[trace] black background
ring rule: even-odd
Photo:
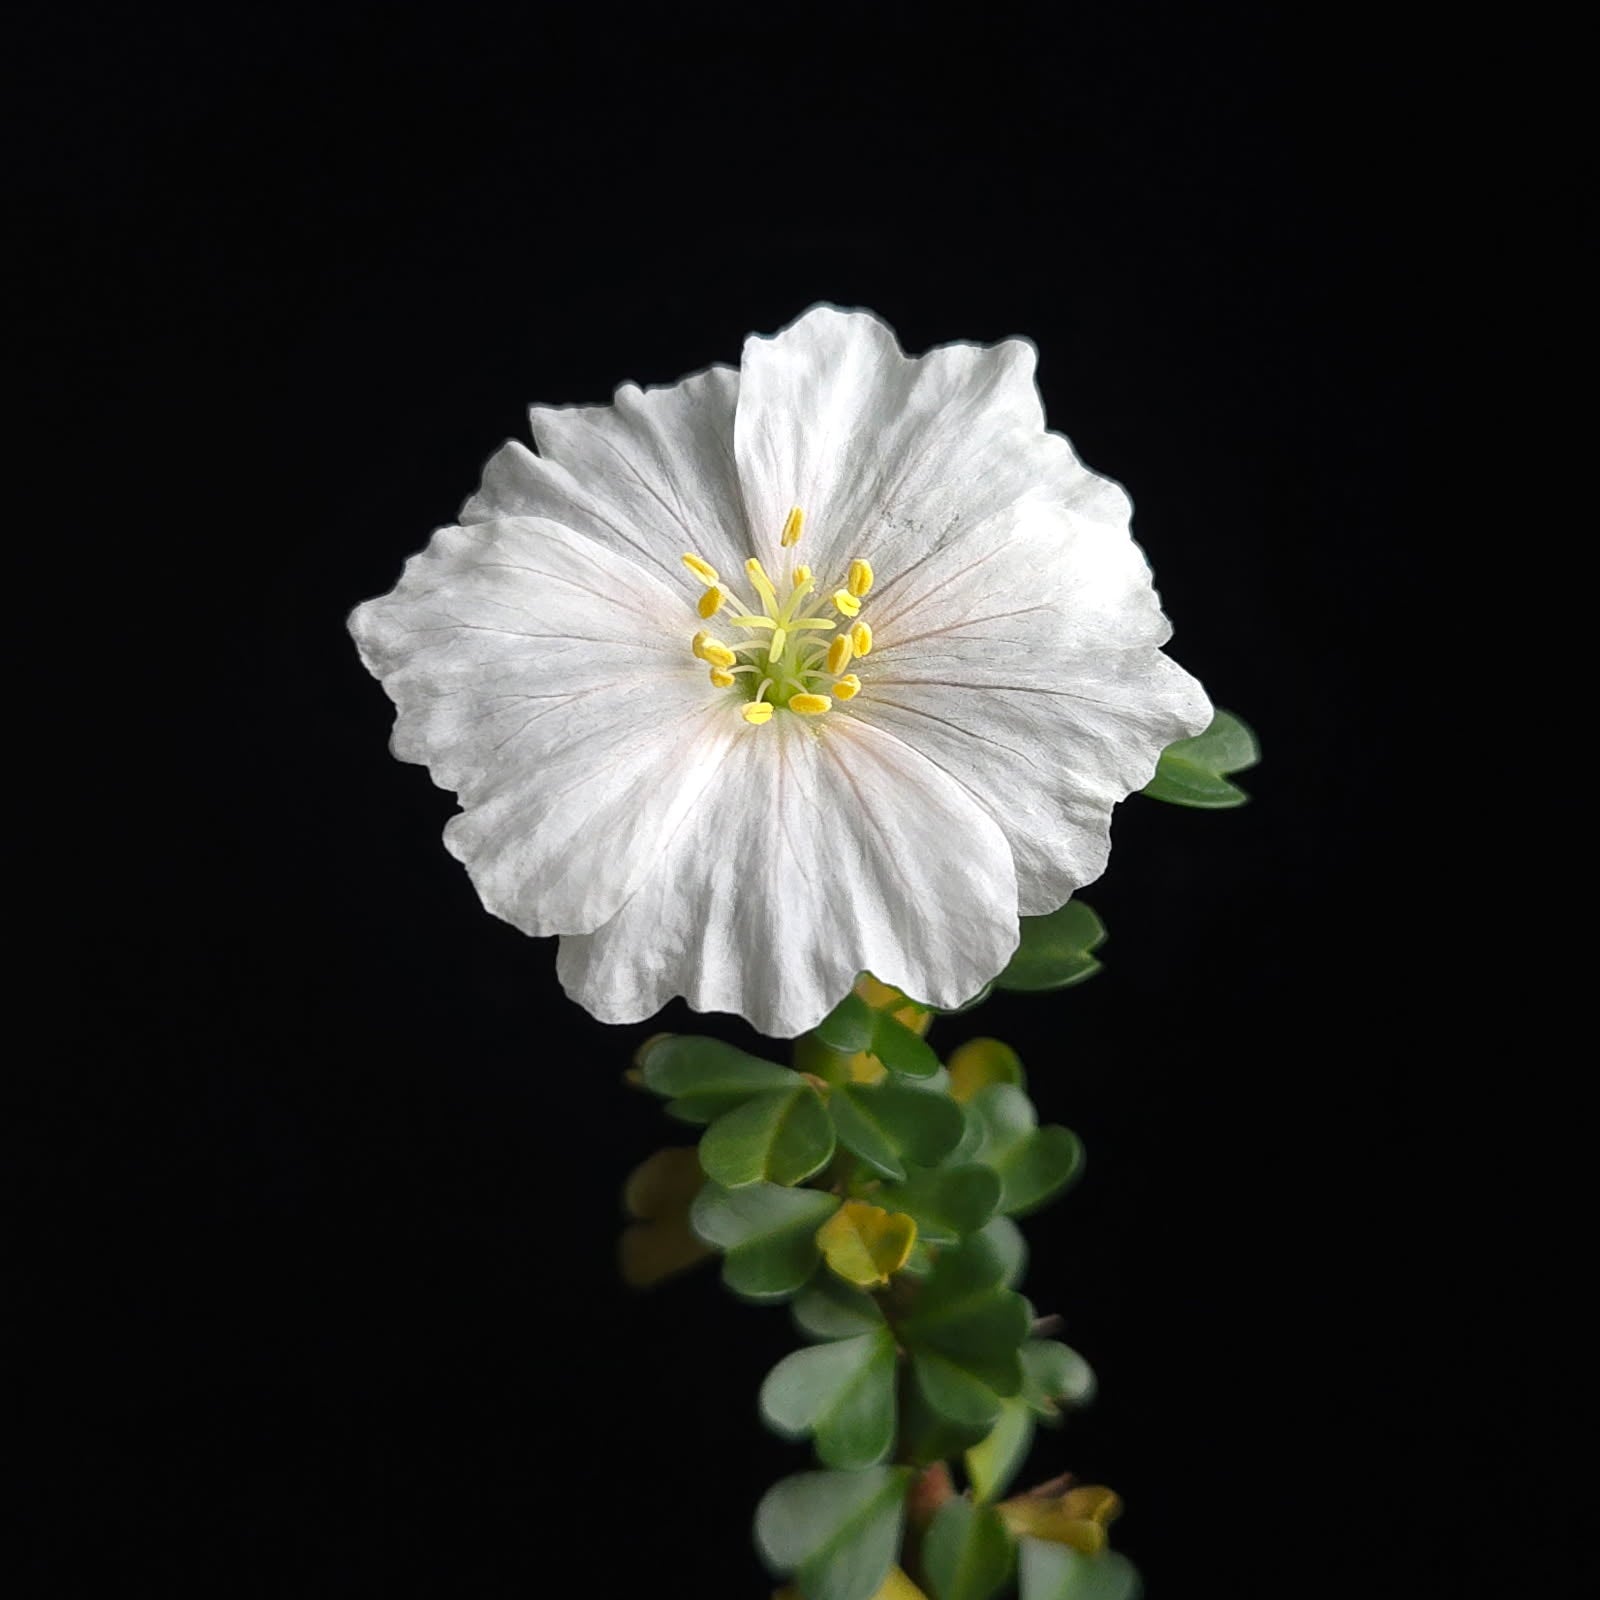
[[[560,996],[552,950],[488,918],[438,840],[452,800],[385,754],[389,704],[357,664],[342,623],[459,504],[528,401],[603,400],[618,381],[670,382],[824,299],[877,309],[911,348],[1024,333],[1038,343],[1047,411],[1092,466],[1128,484],[1184,663],[1258,727],[1266,752],[1245,811],[1207,816],[1130,800],[1094,903],[1111,928],[1104,975],[1064,997],[1003,999],[939,1026],[938,1042],[995,1032],[1022,1051],[1041,1110],[1083,1134],[1090,1169],[1067,1201],[1033,1221],[1030,1290],[1101,1374],[1097,1405],[1037,1448],[1035,1477],[1070,1468],[1125,1495],[1118,1535],[1158,1596],[1428,1594],[1439,1544],[1478,1526],[1480,1504],[1438,1506],[1440,1480],[1479,1482],[1501,1424],[1481,1405],[1465,1442],[1440,1434],[1432,1305],[1450,1258],[1431,1163],[1440,1072],[1416,989],[1412,863],[1388,798],[1401,786],[1412,676],[1393,624],[1422,605],[1430,536],[1410,517],[1410,460],[1434,401],[1423,379],[1435,183],[1427,50],[1383,20],[1261,6],[994,7],[941,23],[925,7],[615,11],[338,6],[229,13],[26,11],[28,235],[24,353],[39,358],[37,411],[65,460],[39,472],[20,549],[54,629],[53,746],[33,762],[67,866],[33,940],[58,981],[22,1207],[40,1258],[22,1313],[46,1335],[27,1377],[26,1592],[287,1596],[766,1593],[746,1530],[759,1491],[807,1458],[761,1431],[753,1396],[791,1336],[784,1313],[735,1305],[705,1272],[639,1298],[614,1281],[619,1182],[673,1128],[619,1080],[634,1045],[657,1025],[601,1028]]]

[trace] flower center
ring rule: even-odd
[[[870,563],[858,558],[851,561],[842,585],[828,593],[819,590],[809,566],[791,565],[779,589],[755,557],[745,563],[745,576],[760,602],[760,610],[749,605],[700,556],[684,554],[683,563],[705,588],[695,608],[703,621],[718,616],[748,636],[726,643],[701,628],[690,641],[693,655],[709,664],[711,684],[719,689],[738,688],[747,703],[741,708],[744,719],[755,726],[769,722],[778,708],[817,717],[860,692],[860,677],[846,669],[853,659],[865,657],[873,646],[871,626],[860,618],[862,603],[875,581]],[[786,519],[780,542],[786,551],[800,540],[804,518],[801,508],[794,507]],[[842,620],[848,631],[837,631]]]

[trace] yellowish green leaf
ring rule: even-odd
[[[1074,1488],[1058,1496],[1023,1495],[1003,1503],[996,1509],[1014,1536],[1027,1536],[1067,1546],[1085,1555],[1096,1555],[1107,1546],[1107,1525],[1121,1512],[1121,1500],[1112,1490],[1103,1486],[1089,1485]]]
[[[623,1205],[634,1220],[624,1231],[619,1242],[619,1262],[622,1278],[632,1288],[646,1288],[705,1259],[712,1252],[692,1234],[689,1224],[689,1210],[704,1181],[695,1151],[689,1147],[659,1150],[636,1168],[624,1184]]]
[[[844,1280],[862,1288],[885,1284],[905,1264],[916,1238],[916,1223],[908,1214],[890,1212],[862,1200],[848,1200],[818,1229],[817,1242],[829,1267]]]
[[[968,1102],[982,1089],[996,1083],[1004,1083],[1022,1087],[1025,1081],[1022,1065],[1015,1051],[1001,1041],[990,1038],[978,1038],[969,1041],[956,1049],[947,1062],[950,1078],[950,1095],[959,1102]]]

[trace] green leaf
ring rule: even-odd
[[[811,1278],[821,1260],[816,1231],[839,1207],[838,1197],[813,1189],[795,1189],[762,1183],[731,1191],[709,1181],[695,1200],[689,1217],[693,1231],[705,1243],[724,1251],[723,1280],[732,1291],[757,1302],[779,1301],[793,1295]]]
[[[1011,1576],[1014,1559],[1014,1543],[997,1513],[991,1507],[975,1505],[964,1497],[956,1496],[944,1501],[927,1529],[922,1548],[922,1564],[935,1600],[990,1600],[1005,1587]]]
[[[903,1468],[879,1466],[856,1472],[830,1471],[800,1473],[781,1480],[768,1491],[757,1508],[754,1528],[758,1550],[775,1576],[794,1575],[806,1600],[872,1600],[894,1565],[900,1542],[909,1473]]]
[[[1000,1285],[1004,1265],[982,1239],[973,1238],[958,1248],[943,1251],[921,1289],[912,1312],[900,1326],[902,1341],[914,1354],[926,1353],[938,1356],[1001,1396],[1017,1395],[1022,1385],[1020,1348],[1032,1323],[1028,1305],[1021,1295]],[[993,1414],[985,1421],[985,1429],[993,1423]]]
[[[813,1029],[814,1036],[830,1049],[841,1054],[853,1054],[870,1050],[877,1022],[877,1015],[862,997],[852,991]]]
[[[1029,1406],[1021,1396],[1002,1401],[999,1415],[989,1434],[965,1452],[965,1468],[975,1496],[981,1502],[992,1502],[1001,1496],[1020,1470],[1030,1449],[1035,1430],[1035,1422]]]
[[[699,1145],[700,1162],[708,1177],[729,1190],[764,1181],[791,1187],[820,1170],[834,1154],[834,1131],[827,1112],[814,1086],[790,1071],[788,1087],[760,1094],[719,1117],[706,1132]]]
[[[1143,1590],[1137,1572],[1127,1558],[1109,1549],[1091,1557],[1066,1545],[1032,1538],[1020,1540],[1020,1600],[1136,1600]]]
[[[1063,1406],[1085,1406],[1093,1397],[1097,1383],[1092,1370],[1082,1356],[1062,1342],[1045,1339],[1030,1339],[1022,1348],[1023,1383],[1022,1398],[1036,1414],[1049,1419],[1057,1419]]]
[[[1243,805],[1249,798],[1246,792],[1227,780],[1226,775],[1250,769],[1260,760],[1259,744],[1252,730],[1236,715],[1217,708],[1210,726],[1200,735],[1174,743],[1162,753],[1153,779],[1142,791],[1146,796],[1175,804],[1204,809],[1223,809]]]
[[[818,1274],[794,1300],[791,1307],[793,1319],[802,1332],[818,1340],[843,1339],[874,1331],[885,1324],[883,1311],[875,1299],[845,1283],[829,1270]]]
[[[983,1138],[972,1153],[976,1160],[994,1168],[1002,1183],[1000,1210],[1012,1217],[1038,1208],[1068,1184],[1081,1170],[1083,1158],[1082,1144],[1070,1130],[1054,1125],[1039,1129],[1031,1102],[1022,1091],[1009,1084],[994,1084],[980,1091],[969,1107],[983,1129]]]
[[[1019,1227],[1006,1216],[997,1214],[980,1230],[978,1236],[1002,1263],[1000,1280],[1005,1286],[1014,1288],[1024,1275],[1028,1253],[1026,1241]]]
[[[937,1055],[919,1033],[896,1020],[888,1011],[875,1014],[875,1024],[869,1049],[890,1072],[914,1078],[926,1078],[939,1071],[940,1063]]]
[[[1106,940],[1106,930],[1097,915],[1082,900],[1072,899],[1056,911],[1043,916],[1021,918],[1021,943],[1009,963],[994,981],[996,987],[1007,990],[1033,992],[1061,989],[1084,981],[1100,969],[1101,964],[1091,953]]]
[[[789,1439],[814,1434],[817,1455],[827,1467],[856,1470],[877,1464],[889,1454],[895,1435],[896,1348],[894,1336],[885,1325],[870,1332],[793,1352],[774,1367],[761,1388],[760,1405],[763,1418],[774,1431]]]
[[[920,1236],[930,1245],[951,1244],[983,1227],[994,1215],[1002,1194],[1002,1184],[993,1167],[975,1162],[956,1166],[912,1172],[903,1183],[882,1186],[873,1197],[885,1207],[909,1214],[917,1223]]]
[[[948,1097],[890,1079],[876,1085],[852,1084],[838,1086],[830,1093],[828,1107],[840,1143],[885,1178],[902,1179],[906,1176],[905,1158],[924,1166],[935,1166],[958,1143],[964,1131],[964,1119],[959,1107]]]
[[[910,1352],[911,1382],[906,1391],[906,1411],[901,1438],[920,1462],[951,1457],[980,1442],[994,1427],[1005,1403],[989,1386],[958,1363],[937,1352],[918,1348]]]
[[[673,1102],[666,1109],[681,1120],[694,1123],[709,1123],[757,1095],[790,1089],[800,1081],[792,1070],[760,1059],[713,1038],[689,1035],[666,1035],[648,1047],[639,1069],[645,1086]]]

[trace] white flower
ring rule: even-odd
[[[640,1021],[680,994],[697,1010],[737,1012],[766,1034],[791,1037],[817,1023],[864,970],[933,1005],[959,1005],[999,971],[1018,943],[1018,917],[1052,911],[1105,868],[1112,806],[1148,781],[1165,745],[1203,730],[1211,711],[1198,683],[1159,651],[1170,635],[1120,487],[1085,470],[1063,437],[1046,431],[1030,343],[953,344],[910,359],[877,317],[819,305],[777,336],[748,339],[738,371],[717,366],[660,389],[619,388],[612,405],[532,408],[537,455],[513,441],[493,457],[458,526],[440,529],[389,594],[356,608],[350,625],[364,660],[398,706],[392,750],[456,793],[463,807],[444,835],[490,911],[531,935],[562,935],[557,969],[569,994],[603,1021]]]

